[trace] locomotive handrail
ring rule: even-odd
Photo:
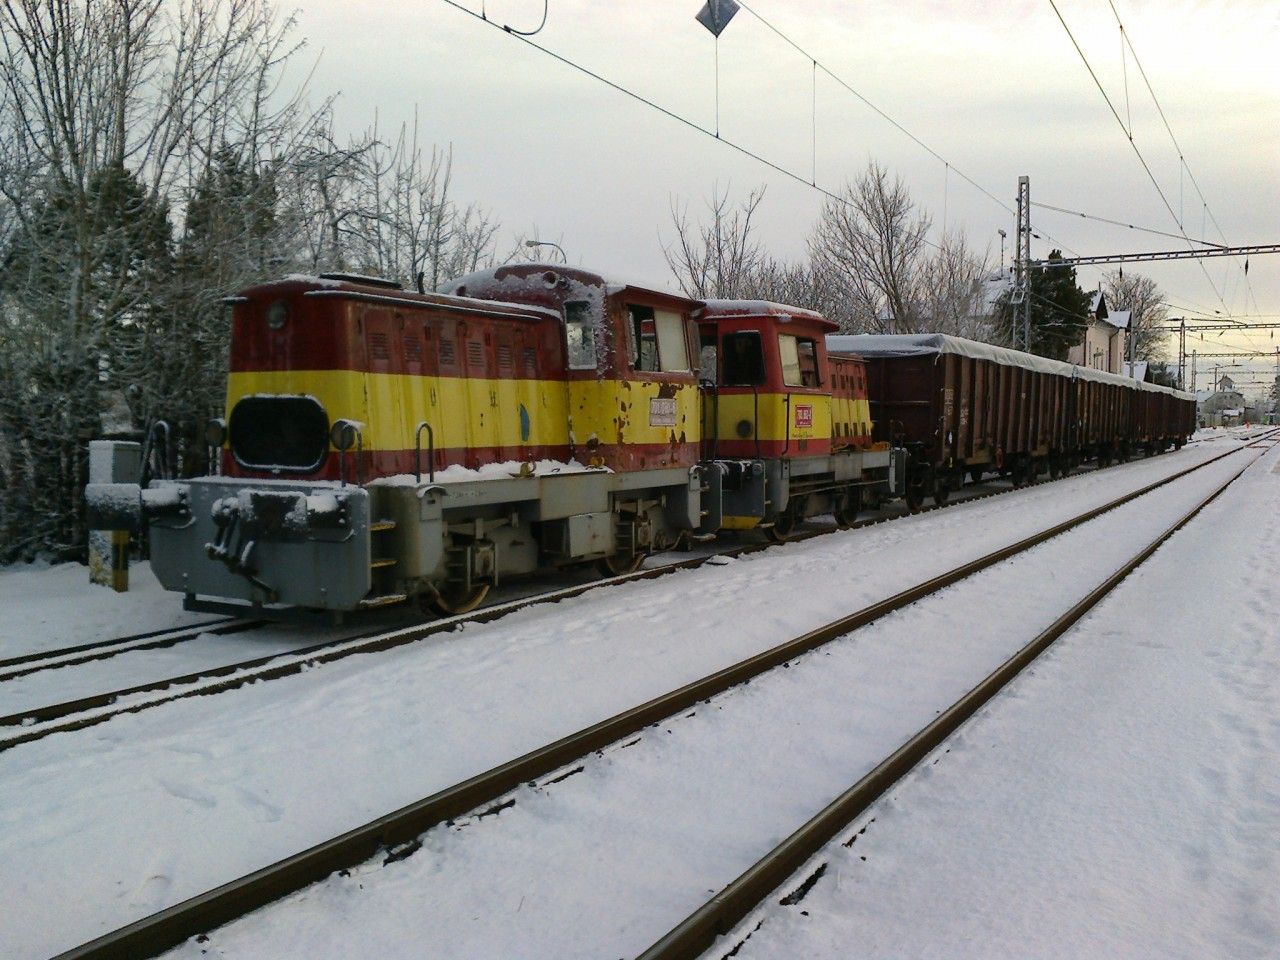
[[[142,467],[141,486],[146,486],[151,478],[151,456],[157,451],[156,434],[160,432],[163,436],[163,444],[159,449],[157,457],[157,469],[158,479],[170,479],[169,474],[168,452],[170,437],[170,428],[166,420],[158,419],[152,424],[147,433],[141,460]]]
[[[416,478],[417,482],[421,481],[422,474],[421,461],[421,436],[424,429],[428,432],[428,478],[430,482],[434,482],[434,430],[427,421],[421,421],[417,427],[415,437],[415,456]]]
[[[790,438],[790,431],[792,416],[792,394],[787,392],[784,399],[785,417],[784,435],[785,439],[784,447],[781,456],[785,457],[789,454]]]
[[[762,455],[759,434],[759,392],[758,385],[752,385],[753,401],[753,421],[752,428],[755,447],[756,458],[761,459]]]

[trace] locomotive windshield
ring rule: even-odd
[[[231,450],[237,462],[248,468],[300,472],[312,472],[322,464],[328,452],[328,420],[323,408],[314,398],[306,396],[249,396],[238,401],[232,411],[229,424]]]

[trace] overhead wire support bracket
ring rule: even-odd
[[[1230,256],[1249,256],[1273,253],[1280,253],[1280,243],[1270,244],[1235,246],[1226,246],[1203,249],[1146,252],[1126,254],[1115,254],[1066,258],[1049,261],[1031,261],[1032,265],[1049,267],[1105,264],[1131,262],[1143,262]]]

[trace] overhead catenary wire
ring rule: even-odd
[[[1175,211],[1134,139],[1132,129],[1126,126],[1067,22],[1060,11],[1055,0],[1049,0],[1050,5],[1089,74],[1121,129],[1165,207],[1178,227],[1182,237],[1190,246],[1192,242],[1187,235],[1181,219]],[[1203,262],[1196,260],[1225,312],[1230,316],[1230,310],[1212,277]]]
[[[1210,247],[1221,248],[1226,245],[1202,239],[1189,238],[1184,235],[1137,225],[1038,201],[1032,201],[1032,206],[1080,218],[1122,227],[1140,232],[1176,239],[1190,240],[1190,242]]]
[[[848,206],[848,199],[826,188],[742,145],[699,123],[660,104],[533,40],[528,36],[508,29],[454,0],[440,0],[445,4],[469,16],[514,38],[563,65],[582,74],[639,103],[689,128],[731,148],[746,157],[765,166],[783,176],[814,190],[826,198]],[[921,238],[924,244],[941,252],[944,247],[926,238]]]
[[[1183,171],[1191,182],[1201,202],[1203,210],[1215,227],[1224,243],[1228,243],[1225,233],[1211,210],[1196,178],[1185,158],[1183,150],[1174,133],[1157,95],[1134,46],[1129,32],[1125,27],[1113,0],[1108,0],[1108,4],[1120,30],[1122,41],[1122,50],[1127,47],[1132,56],[1159,116],[1178,155],[1181,187],[1181,176]],[[1247,267],[1244,267],[1244,281],[1256,310],[1258,306],[1248,275]]]

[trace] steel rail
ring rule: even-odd
[[[266,621],[222,619],[182,628],[155,631],[126,638],[118,638],[96,644],[88,644],[20,657],[0,665],[0,682],[50,670],[108,659],[130,652],[169,648],[207,634],[221,635],[237,633],[263,625]],[[9,663],[15,663],[15,669],[3,669]]]
[[[774,892],[785,885],[833,840],[1012,681],[1045,650],[1090,611],[1160,547],[1218,497],[1264,455],[1260,453],[1064,614],[815,816],[641,954],[636,960],[694,960],[713,947],[719,938],[729,934]],[[729,956],[736,952],[736,944],[724,944]],[[820,865],[808,872],[809,878],[824,867]],[[737,943],[750,937],[749,931]]]
[[[26,709],[0,718],[0,727],[22,727],[24,732],[7,735],[0,729],[0,752],[57,733],[88,728],[124,714],[138,712],[181,699],[221,693],[260,680],[271,680],[300,673],[305,669],[359,654],[380,652],[450,631],[466,623],[488,623],[537,604],[559,602],[604,587],[661,577],[674,572],[697,568],[718,557],[734,558],[772,549],[780,544],[764,542],[739,546],[719,552],[510,601],[424,625],[389,630],[383,629],[324,641],[289,652],[281,652],[55,704]],[[784,543],[793,543],[895,520],[907,514],[870,518],[839,529],[803,532],[787,539]],[[915,515],[1057,481],[1045,479],[1016,488],[986,492],[920,508]],[[123,698],[149,693],[161,693],[175,687],[188,688],[167,695],[110,708]],[[1169,481],[1238,451],[1237,447],[1160,482]]]
[[[87,728],[126,713],[134,713],[180,699],[224,692],[254,681],[276,679],[352,655],[380,652],[452,630],[466,623],[487,623],[537,604],[563,601],[602,587],[661,577],[673,572],[700,567],[716,557],[734,558],[771,549],[779,544],[767,542],[736,547],[710,555],[683,560],[614,577],[534,595],[421,626],[369,632],[325,641],[287,653],[277,653],[62,703],[50,705],[0,717],[0,727],[19,726],[26,728],[23,733],[0,737],[0,751],[56,733]],[[920,508],[917,514],[996,496],[1054,481],[1048,478],[1016,488],[986,492]],[[901,514],[861,520],[845,528],[800,533],[785,542],[792,543],[899,519]],[[190,688],[176,693],[108,709],[122,698],[185,686]],[[1186,473],[1237,451],[1237,447],[1189,469]],[[271,662],[292,657],[304,657],[270,667]],[[204,683],[221,677],[227,678],[217,683]]]
[[[15,657],[0,659],[0,670],[20,666],[58,657],[103,649],[188,630],[204,630],[229,622],[226,617],[180,627],[171,627],[99,641],[51,650],[37,651]]]
[[[434,826],[496,803],[511,790],[549,775],[589,755],[739,685],[954,584],[1241,450],[1237,448],[1108,502],[1015,543],[996,550],[793,639],[565,737],[299,853],[175,905],[58,955],[54,960],[134,960],[151,957],[297,891],[338,871],[351,868],[385,850],[391,861],[416,851],[422,833]]]

